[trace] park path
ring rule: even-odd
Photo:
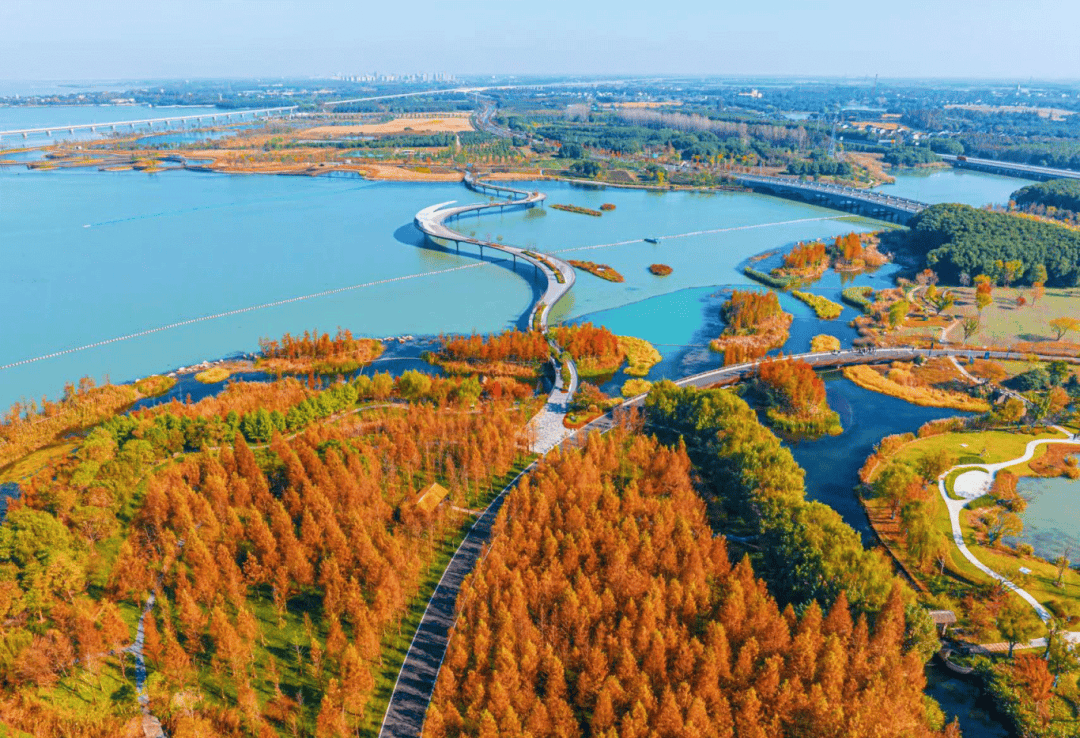
[[[1041,445],[1068,443],[1076,443],[1077,439],[1065,429],[1055,425],[1054,429],[1064,434],[1064,438],[1032,440],[1026,446],[1025,453],[1016,459],[989,464],[965,464],[954,466],[942,474],[938,479],[938,488],[948,510],[954,542],[964,557],[978,569],[1010,590],[1016,593],[1030,605],[1044,622],[1049,622],[1051,615],[1031,594],[981,562],[969,548],[964,540],[960,520],[960,511],[973,500],[988,492],[994,477],[1000,470],[1027,462],[1033,458],[1037,447]],[[944,479],[955,470],[969,469],[969,473],[983,471],[986,477],[979,481],[971,496],[961,499],[954,499],[949,496]]]

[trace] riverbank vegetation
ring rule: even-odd
[[[1077,215],[1080,211],[1080,181],[1073,179],[1057,179],[1026,186],[1012,193],[1009,201],[1021,211],[1064,221],[1076,225]]]
[[[828,299],[821,295],[797,290],[793,290],[792,295],[812,308],[819,319],[826,320],[832,320],[838,318],[843,310],[843,306]]]
[[[348,374],[370,363],[383,353],[384,345],[380,340],[354,337],[350,331],[340,328],[333,337],[326,333],[304,331],[302,336],[293,336],[286,334],[279,340],[260,338],[260,355],[256,362],[256,368],[274,374],[294,373],[301,374],[312,372],[319,374]]]
[[[782,311],[775,292],[740,291],[735,290],[721,309],[721,316],[727,324],[721,336],[710,341],[710,349],[724,355],[725,364],[733,364],[763,357],[769,350],[781,347],[787,340],[793,316]]]
[[[652,383],[646,380],[634,378],[624,382],[619,393],[625,398],[630,398],[645,394],[650,390]]]
[[[776,268],[771,271],[772,276],[783,279],[792,278],[802,281],[812,281],[817,279],[825,272],[829,265],[829,257],[825,243],[819,242],[799,243],[788,253],[784,255],[782,266]]]
[[[743,272],[746,276],[767,286],[783,290],[801,282],[798,277],[776,277],[771,274],[763,272],[752,267],[747,266],[743,268]]]
[[[591,261],[571,259],[567,262],[577,269],[583,270],[593,275],[611,282],[620,283],[625,281],[623,276],[609,265],[596,263]]]
[[[905,606],[898,583],[888,591],[871,630],[866,617],[853,614],[843,597],[826,608],[813,603],[799,615],[771,597],[746,558],[732,567],[722,537],[714,537],[692,483],[690,461],[684,448],[665,448],[656,441],[617,430],[543,464],[510,499],[500,517],[492,547],[465,588],[463,610],[438,679],[424,734],[429,738],[528,732],[538,737],[592,733],[716,736],[745,735],[857,734],[872,718],[884,736],[930,736],[940,725],[940,715],[924,705],[922,661],[905,643]],[[609,646],[572,635],[609,632]],[[844,710],[827,707],[828,694],[843,695]],[[529,663],[510,657],[515,653],[535,653]],[[562,624],[555,638],[547,623],[553,618]],[[887,724],[870,717],[889,713]],[[891,689],[877,687],[884,678]]]
[[[229,368],[222,366],[215,366],[199,372],[195,374],[196,381],[206,384],[213,384],[222,382],[229,378],[232,373]]]
[[[575,360],[579,375],[583,377],[597,377],[614,374],[625,360],[628,364],[624,373],[633,377],[645,377],[653,365],[662,361],[662,355],[646,340],[631,336],[617,336],[605,327],[583,323],[559,325],[551,330],[551,335]]]
[[[583,377],[593,377],[613,374],[622,364],[626,357],[625,352],[619,347],[619,339],[604,326],[595,326],[590,323],[560,325],[552,329],[551,333],[557,343],[572,355],[575,361],[579,375]]]
[[[851,286],[843,289],[841,295],[841,299],[845,302],[860,309],[865,313],[869,313],[873,302],[872,298],[874,291],[873,287],[867,286]]]
[[[802,437],[819,437],[823,435],[838,435],[843,431],[838,413],[829,409],[824,382],[807,362],[788,358],[766,361],[759,365],[754,389],[763,397],[769,424],[786,434]]]
[[[631,336],[617,336],[619,348],[626,355],[627,366],[623,373],[633,377],[645,377],[652,367],[661,362],[663,358],[659,351],[649,342],[643,339]]]
[[[940,407],[972,412],[987,412],[991,407],[985,399],[972,397],[961,392],[938,388],[919,381],[908,367],[901,362],[894,362],[891,366],[879,367],[864,365],[844,366],[842,372],[846,378],[866,389],[902,399],[913,404],[931,407]]]
[[[175,378],[154,375],[130,384],[119,385],[107,384],[99,386],[90,377],[84,377],[78,384],[68,383],[60,400],[54,402],[43,398],[40,405],[32,400],[13,404],[0,423],[0,469],[5,467],[32,452],[57,442],[61,437],[82,431],[102,421],[142,398],[164,394],[176,384]]]
[[[815,335],[811,340],[811,351],[816,353],[840,350],[841,346],[840,340],[832,335],[824,334]]]
[[[889,261],[889,257],[878,250],[881,240],[881,232],[865,233],[852,232],[835,238],[830,249],[830,254],[833,259],[832,266],[836,272],[857,272],[882,266]]]
[[[451,374],[464,375],[480,374],[527,379],[539,377],[550,356],[550,348],[544,335],[537,331],[521,332],[514,329],[502,333],[483,336],[476,334],[466,336],[440,337],[440,351],[426,355],[426,359]]]

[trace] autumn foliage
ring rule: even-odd
[[[828,263],[828,256],[825,244],[821,242],[799,243],[784,257],[783,263],[785,270],[798,271],[814,270],[826,267]]]
[[[382,342],[376,339],[356,338],[347,330],[339,329],[334,338],[326,333],[304,331],[304,335],[295,337],[286,333],[280,341],[263,338],[259,342],[262,356],[257,366],[271,372],[299,372],[311,369],[321,373],[343,372],[352,371],[382,355],[384,347]]]
[[[758,386],[762,389],[768,406],[767,416],[773,424],[784,431],[814,435],[828,433],[834,435],[841,433],[839,416],[828,407],[824,382],[807,362],[799,360],[783,359],[763,362],[758,369]]]
[[[397,631],[430,566],[449,537],[470,521],[445,504],[428,514],[414,507],[420,490],[435,480],[450,490],[453,505],[482,506],[522,456],[528,411],[495,401],[466,410],[424,403],[370,409],[340,426],[318,421],[290,440],[276,434],[267,448],[253,450],[239,434],[224,448],[174,455],[167,431],[181,415],[153,411],[127,421],[120,439],[104,428],[94,430],[74,454],[60,458],[24,486],[0,530],[0,632],[5,650],[0,662],[0,723],[40,736],[126,736],[125,720],[139,712],[134,697],[116,698],[114,713],[73,712],[50,702],[48,691],[94,682],[105,666],[116,670],[118,649],[131,645],[135,633],[120,611],[140,612],[153,590],[158,602],[144,621],[151,705],[170,735],[331,735],[339,728],[350,735],[364,718],[384,659],[383,640]],[[192,414],[242,405],[245,389],[270,404],[320,397],[292,379],[270,385],[237,385]]]
[[[763,356],[770,350],[782,346],[786,341],[793,316],[782,311],[775,292],[740,291],[736,289],[721,309],[721,315],[727,325],[721,337],[710,342],[710,347],[715,351],[724,353],[725,364],[733,364],[757,359]]]
[[[461,611],[438,680],[423,734],[429,738],[465,736],[597,736],[656,737],[911,736],[932,736],[923,705],[923,665],[919,656],[904,651],[904,612],[898,584],[872,625],[862,616],[854,620],[842,595],[826,614],[813,602],[799,615],[789,606],[782,612],[746,559],[732,567],[722,537],[714,537],[692,484],[690,462],[682,448],[665,448],[654,440],[617,431],[605,437],[591,435],[584,449],[554,456],[516,490],[498,519],[493,544],[459,597]]]
[[[845,235],[835,237],[834,246],[837,255],[846,262],[850,264],[862,259],[864,254],[864,248],[859,234],[854,232]]]
[[[501,333],[485,336],[474,334],[443,339],[443,348],[452,357],[460,359],[477,359],[486,361],[505,360],[534,361],[544,361],[548,355],[548,344],[540,332],[524,332],[512,330]]]
[[[625,353],[619,344],[618,337],[605,327],[586,323],[570,325],[560,325],[551,330],[557,343],[572,355],[577,363],[579,373],[583,376],[594,376],[599,374],[612,373],[617,370],[625,358]]]
[[[62,435],[88,427],[105,419],[144,396],[156,395],[168,390],[175,383],[174,379],[154,375],[133,384],[114,385],[109,383],[99,386],[89,377],[85,377],[76,385],[70,382],[66,385],[62,399],[54,402],[42,397],[40,405],[31,400],[13,404],[7,414],[0,419],[0,468],[38,449],[53,443]]]

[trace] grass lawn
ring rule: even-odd
[[[1072,600],[1080,602],[1080,573],[1071,568],[1067,569],[1063,578],[1064,586],[1060,588],[1055,585],[1057,574],[1056,566],[1035,556],[1022,556],[1010,550],[992,547],[976,543],[976,535],[969,522],[978,512],[965,509],[961,514],[961,528],[964,539],[973,554],[985,565],[1014,582],[1045,606],[1053,600]],[[977,574],[981,581],[989,583],[990,579],[965,560],[973,576]],[[1031,570],[1031,574],[1025,575],[1019,573],[1020,566]],[[957,550],[957,556],[962,557]]]
[[[1056,587],[1057,567],[1035,556],[1023,557],[1008,549],[986,546],[978,541],[971,522],[978,514],[979,501],[975,501],[961,512],[961,531],[966,544],[980,562],[1019,585],[1045,606],[1056,600],[1072,600],[1080,602],[1080,573],[1070,568],[1064,575],[1064,587]],[[1060,434],[1043,434],[1031,436],[1003,431],[950,433],[919,439],[908,443],[893,454],[892,459],[915,462],[928,453],[944,448],[958,455],[961,464],[996,463],[1021,456],[1028,442],[1040,438],[1058,438]],[[939,593],[955,590],[956,582],[950,583],[935,572],[920,574],[914,562],[907,555],[899,519],[892,520],[889,505],[885,500],[868,499],[863,501],[874,527],[908,569],[932,592]],[[949,541],[944,567],[946,574],[960,583],[983,585],[994,584],[993,580],[967,560],[953,542],[952,528],[946,506],[937,491],[930,498],[933,527]],[[1011,468],[1016,474],[1032,474],[1026,463]],[[947,487],[951,492],[951,481],[963,471],[951,472],[946,479]],[[1020,567],[1030,568],[1031,574],[1023,575],[1018,572]],[[1044,444],[1037,451],[1035,458],[1045,452]]]
[[[1030,287],[1014,288],[996,287],[993,291],[994,303],[983,310],[979,330],[968,342],[972,344],[1005,346],[1018,342],[1056,341],[1056,333],[1049,327],[1049,321],[1056,317],[1080,315],[1080,288],[1056,289],[1047,289],[1045,296],[1032,306]],[[948,312],[950,317],[975,315],[974,288],[951,288],[957,298],[956,306]],[[1029,304],[1023,307],[1016,307],[1017,296],[1024,296]],[[962,340],[963,334],[958,327],[951,336],[956,341]],[[1065,336],[1065,340],[1080,342],[1080,336],[1072,334]]]
[[[139,715],[140,711],[136,698],[134,679],[134,659],[128,655],[126,659],[126,678],[115,658],[102,659],[96,675],[80,668],[48,688],[37,688],[35,696],[50,705],[57,714],[69,716],[81,723],[93,724],[93,719],[130,719]],[[10,735],[23,735],[13,731]]]
[[[916,439],[903,446],[892,455],[891,459],[912,463],[916,463],[924,456],[944,449],[956,455],[958,459],[958,464],[985,464],[998,463],[1022,456],[1028,443],[1033,440],[1048,438],[1062,438],[1061,434],[1054,432],[1048,434],[1030,435],[1007,431],[983,431],[979,432],[960,432],[948,433]],[[1045,447],[1037,449],[1036,458],[1043,452]],[[1017,472],[1020,467],[1014,467],[1012,471]]]

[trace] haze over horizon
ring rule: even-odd
[[[198,0],[156,7],[154,24],[148,23],[145,6],[129,0],[114,0],[89,13],[75,0],[59,0],[51,5],[50,18],[79,20],[46,24],[38,7],[23,2],[0,5],[0,22],[8,42],[0,48],[0,69],[7,80],[77,80],[217,77],[326,77],[336,74],[435,72],[459,74],[722,75],[880,77],[890,78],[1070,79],[1080,75],[1080,65],[1073,31],[1080,23],[1080,5],[1062,0],[1034,0],[1023,7],[1003,0],[960,0],[946,4],[920,0],[883,7],[843,0],[810,3],[782,0],[768,4],[714,4],[684,0],[663,4],[640,2],[582,4],[553,0],[542,5],[516,5],[486,0],[470,3],[418,3],[407,8],[388,4],[361,7],[342,0],[261,0]]]

